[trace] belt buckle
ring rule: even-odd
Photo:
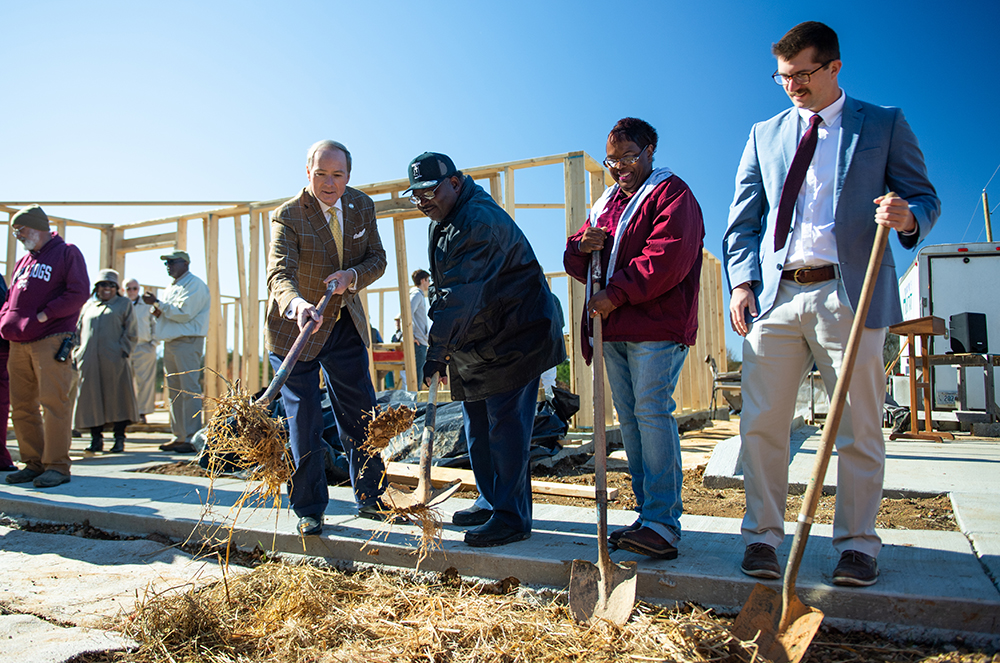
[[[794,282],[800,285],[805,285],[809,283],[808,281],[804,281],[800,280],[800,272],[803,276],[811,270],[807,268],[797,268],[793,273],[793,278]]]

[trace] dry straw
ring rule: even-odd
[[[166,594],[148,599],[126,621],[124,632],[142,645],[125,660],[144,663],[153,661],[272,662],[348,662],[447,661],[455,663],[505,661],[559,662],[712,661],[753,661],[755,645],[736,640],[711,613],[695,608],[673,612],[640,603],[624,628],[605,623],[587,627],[571,621],[562,592],[552,598],[519,588],[517,578],[487,584],[464,581],[453,568],[432,577],[370,569],[351,573],[271,562],[245,574],[179,594]]]

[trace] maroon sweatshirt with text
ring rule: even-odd
[[[56,232],[52,232],[51,237],[40,250],[27,253],[18,260],[13,273],[6,301],[0,310],[0,336],[9,341],[27,343],[57,334],[74,332],[80,310],[91,294],[91,289],[84,258],[79,248],[66,242]],[[38,321],[37,314],[44,311],[48,319],[44,323]]]

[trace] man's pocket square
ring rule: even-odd
[[[362,229],[360,232],[354,235],[353,234],[353,239],[357,239],[361,237],[365,234],[365,229]]]

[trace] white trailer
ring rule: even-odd
[[[931,315],[944,319],[947,326],[950,316],[965,312],[986,314],[988,350],[991,354],[1000,354],[1000,243],[934,244],[921,249],[899,282],[904,321]],[[935,411],[955,410],[958,390],[958,371],[963,369],[968,401],[965,407],[971,410],[986,410],[983,368],[934,367],[932,406]],[[950,338],[946,336],[932,337],[930,354],[942,355],[951,352]],[[908,403],[908,392],[905,400],[900,400],[900,390],[909,390],[905,380],[895,379],[893,383],[896,400],[902,404]],[[907,350],[903,351],[902,369],[908,374]],[[955,416],[942,416],[940,420],[955,420]]]

